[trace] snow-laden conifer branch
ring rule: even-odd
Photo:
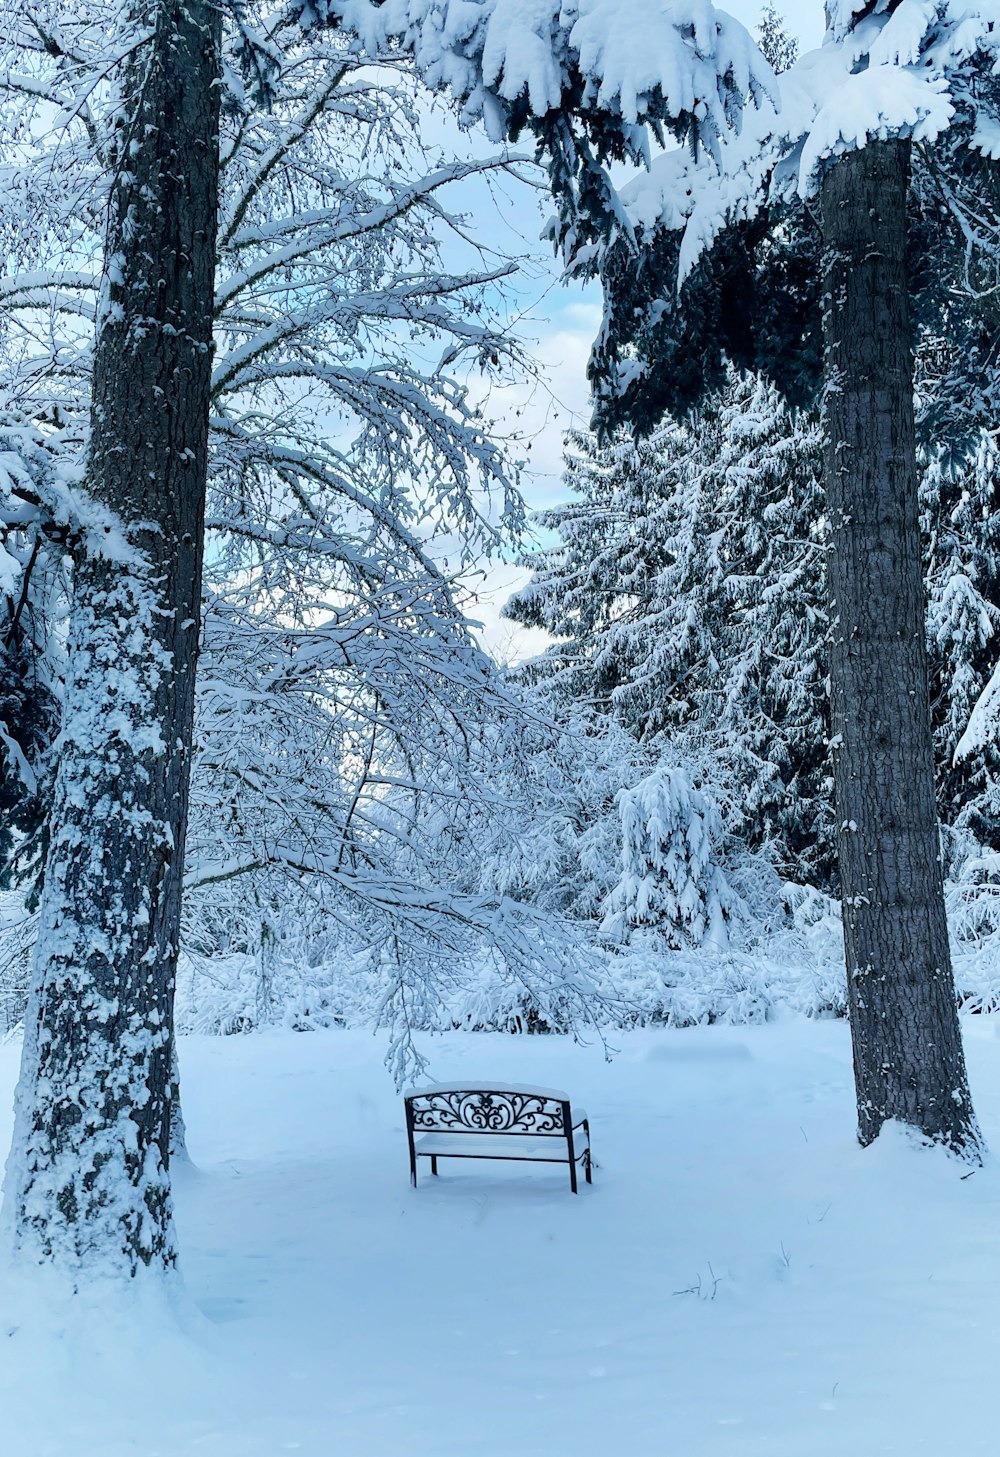
[[[467,121],[484,119],[495,136],[502,136],[513,117],[538,118],[573,107],[600,127],[599,112],[618,117],[627,127],[663,120],[717,138],[740,114],[747,93],[756,99],[773,92],[771,71],[743,27],[705,0],[670,0],[636,4],[625,25],[615,0],[581,0],[571,6],[552,0],[527,6],[491,0],[473,6],[457,0],[311,0],[300,8],[303,25],[339,22],[375,56],[394,40],[405,44],[427,84],[452,94]]]
[[[296,240],[263,255],[244,271],[234,270],[220,289],[216,300],[220,311],[233,299],[274,272],[278,273],[312,255],[322,258],[323,252],[386,229],[412,210],[423,207],[447,225],[450,221],[447,213],[436,206],[434,195],[449,184],[498,171],[518,176],[518,164],[505,156],[493,159],[451,163],[401,190],[381,205],[372,205],[371,193],[366,192],[363,181],[345,185],[337,209],[307,210],[287,218],[269,218],[267,222],[234,231],[226,246],[234,255],[247,248],[265,249],[290,234]]]
[[[616,160],[649,165],[652,141],[662,143],[664,130],[714,155],[727,132],[741,123],[746,101],[778,103],[773,74],[743,26],[705,0],[635,0],[624,25],[617,0],[543,0],[527,6],[492,0],[472,5],[463,0],[295,0],[304,27],[333,24],[346,29],[368,53],[376,56],[389,46],[406,48],[427,85],[450,94],[466,124],[481,120],[495,139],[530,132],[546,162],[560,212],[552,234],[570,267],[587,270],[613,230],[628,236],[628,225],[607,166]]]
[[[947,131],[960,107],[975,120],[966,143],[988,155],[1000,128],[995,90],[987,81],[1000,55],[1000,12],[992,1],[968,6],[963,0],[903,0],[865,7],[848,1],[828,8],[828,33],[823,47],[799,56],[777,80],[778,104],[765,96],[740,131],[722,132],[714,164],[676,152],[656,158],[649,172],[621,190],[625,217],[648,238],[658,231],[683,233],[676,281],[681,284],[727,226],[751,219],[777,199],[812,197],[825,165],[845,151],[888,136],[903,136],[919,143],[933,143]]]
[[[303,138],[338,93],[348,66],[342,62],[326,78],[313,100],[292,120],[283,126],[280,134],[269,148],[265,150],[243,179],[239,190],[230,199],[220,225],[219,241],[222,248],[233,246],[247,212],[261,192],[273,172],[279,167],[299,140]],[[223,160],[223,171],[226,163],[240,154],[237,139],[233,137],[232,148]]]

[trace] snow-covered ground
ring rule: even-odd
[[[565,1087],[590,1112],[597,1169],[594,1186],[573,1198],[562,1171],[491,1164],[452,1166],[410,1190],[401,1103],[382,1069],[380,1043],[358,1031],[184,1040],[182,1069],[194,1170],[180,1178],[177,1197],[185,1292],[175,1315],[106,1312],[98,1294],[82,1298],[73,1317],[18,1311],[8,1289],[0,1329],[0,1451],[13,1457],[281,1457],[605,1457],[870,1457],[884,1453],[992,1453],[997,1449],[996,1374],[1000,1366],[1000,1165],[973,1173],[892,1133],[866,1153],[854,1145],[849,1043],[845,1024],[788,1018],[766,1026],[620,1033],[615,1061],[563,1039],[453,1033],[428,1043],[439,1080],[492,1078]],[[984,1017],[965,1021],[973,1087],[986,1134],[1000,1151],[1000,1021]],[[7,1138],[17,1047],[0,1046],[1,1137]]]

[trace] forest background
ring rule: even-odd
[[[425,1033],[452,1028],[542,1033],[766,1019],[784,1005],[818,1017],[846,1010],[838,899],[852,844],[883,845],[881,784],[838,824],[832,790],[843,663],[824,575],[850,513],[833,510],[818,413],[820,277],[839,258],[827,195],[822,250],[810,202],[735,203],[722,227],[699,213],[698,145],[708,106],[727,127],[746,87],[759,106],[775,78],[721,22],[704,97],[674,125],[695,144],[614,193],[550,106],[520,118],[539,128],[540,157],[461,145],[389,44],[375,67],[341,34],[274,13],[265,31],[163,7],[147,35],[131,10],[111,32],[101,6],[63,15],[42,4],[6,10],[6,191],[3,710],[4,1018],[20,1023],[42,903],[24,1087],[17,1217],[49,1254],[54,1207],[85,1245],[78,1218],[114,1219],[113,1160],[66,1102],[79,1029],[109,1145],[123,1151],[136,1202],[121,1214],[131,1260],[172,1259],[166,1178],[150,1181],[143,1148],[182,1142],[171,1028],[233,1032],[362,1024],[386,1029],[397,1082],[426,1068]],[[919,513],[928,624],[915,635],[922,692],[928,658],[941,850],[935,820],[928,734],[920,831],[928,907],[946,875],[960,1006],[993,1010],[999,818],[995,740],[1000,573],[995,503],[997,188],[989,166],[993,84],[981,63],[994,34],[983,18],[949,130],[884,153],[873,140],[863,159],[907,156],[913,326],[916,397],[913,542]],[[570,432],[561,501],[528,518],[524,492],[544,410],[549,439],[559,420],[548,366],[518,333],[538,269],[482,224],[481,197],[514,216],[552,186],[560,210],[548,231],[578,273],[601,272],[605,312],[592,357],[599,433]],[[482,564],[516,561],[529,575],[504,612],[546,636],[536,657],[500,665],[483,652],[471,621]],[[894,35],[912,6],[846,7],[827,57]],[[623,80],[618,112],[582,111],[615,166],[644,155]],[[976,1145],[959,1056],[910,1113],[933,1136],[943,1087],[963,1113],[952,1146]],[[677,208],[655,190],[672,169],[688,177],[688,236],[707,231],[678,296]],[[147,311],[178,255],[168,227],[174,207],[198,267],[177,272],[164,321]],[[922,984],[952,1019],[943,908]],[[759,32],[774,72],[789,70],[797,47],[772,11]],[[928,46],[954,43],[947,6],[926,32]],[[838,396],[833,336],[824,345],[828,402]],[[344,3],[364,27],[393,10]],[[906,890],[885,900],[890,916],[917,904]],[[889,950],[907,978],[907,929]],[[869,899],[845,896],[850,931]],[[168,162],[135,136],[166,137]],[[881,680],[906,706],[905,684],[883,670]],[[663,38],[693,57],[683,25]]]
[[[442,161],[452,172],[441,216],[380,246],[409,248],[447,274],[463,309],[475,292],[482,333],[457,331],[452,405],[435,460],[418,462],[394,504],[393,551],[415,553],[432,578],[435,692],[424,695],[421,631],[395,618],[392,665],[409,683],[386,719],[359,708],[373,669],[362,649],[328,699],[292,695],[290,660],[267,662],[268,695],[253,653],[241,661],[239,693],[209,673],[200,711],[204,746],[178,1004],[180,1028],[229,1032],[269,1025],[381,1024],[391,1029],[390,1058],[398,1078],[423,1064],[413,1034],[447,1026],[565,1031],[576,1025],[762,1019],[784,1004],[815,1015],[844,1011],[828,773],[818,425],[761,379],[735,371],[697,421],[669,420],[644,444],[590,437],[586,362],[601,315],[598,285],[561,287],[548,240],[536,237],[552,207],[535,173],[500,161],[485,139],[458,132],[451,112],[395,78],[409,139],[394,153],[370,89],[368,143],[419,173]],[[953,457],[924,447],[922,488],[949,903],[961,1002],[986,1011],[1000,999],[995,962],[997,845],[989,713],[1000,607],[999,549],[991,527],[996,447],[984,414]],[[71,143],[39,126],[36,94],[13,125],[34,140],[19,187],[44,174],[53,211],[8,292],[10,371],[37,403],[40,377],[59,380],[50,409],[72,452],[80,432],[63,417],[84,399],[80,351],[81,279],[44,275],[65,227],[52,177]],[[0,1011],[9,1028],[23,1015],[55,707],[5,766],[4,793],[14,812],[9,840]],[[9,644],[39,645],[25,628],[33,611],[50,649],[29,714],[59,693],[59,582],[36,575],[37,595],[9,596]],[[267,612],[297,616],[297,635],[313,636],[319,594],[344,587],[285,557]],[[358,399],[327,378],[325,403],[306,405],[300,430],[323,429],[339,466],[357,446]],[[248,558],[218,539],[222,616],[248,611]],[[471,481],[436,497],[433,477],[455,442],[494,483],[492,505]],[[423,301],[410,330],[411,359],[427,361],[428,341],[455,326]],[[925,350],[927,440],[940,418],[933,377],[950,380],[934,338]],[[365,349],[403,358],[397,325],[374,319]],[[503,456],[464,433],[479,411],[499,422]],[[401,729],[416,701],[429,726],[418,763]],[[469,244],[471,222],[500,240],[487,267]],[[367,642],[373,626],[362,617],[326,640]],[[370,451],[391,451],[386,438],[364,441],[351,469],[372,472]],[[12,740],[25,669],[18,665],[6,720]],[[345,864],[359,854],[376,874],[347,886]],[[485,346],[498,366],[489,382],[468,360]],[[819,41],[812,32],[775,15],[795,44]],[[351,511],[377,517],[383,505],[354,496]],[[503,667],[499,673],[475,657],[478,640]],[[458,725],[461,751],[434,749]],[[278,654],[304,656],[293,632]],[[227,815],[238,833],[227,842],[216,831]],[[221,472],[261,468],[220,458]],[[329,757],[327,735],[340,735],[339,760]],[[300,742],[275,744],[296,723]],[[303,402],[283,396],[284,420]]]

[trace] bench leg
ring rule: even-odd
[[[578,1191],[577,1180],[577,1174],[575,1161],[571,1161],[569,1166],[570,1172],[570,1178],[571,1190],[575,1195]]]
[[[437,1176],[438,1172],[437,1163],[437,1156],[431,1156],[431,1169],[432,1175]]]

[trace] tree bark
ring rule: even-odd
[[[967,1082],[948,943],[936,809],[925,637],[925,602],[921,563],[906,254],[909,142],[900,139],[869,144],[846,154],[830,168],[823,183],[826,482],[829,521],[830,667],[834,776],[850,1016],[861,1143],[870,1143],[890,1118],[913,1126],[931,1139],[975,1154],[978,1138]]]
[[[5,1206],[22,1254],[79,1268],[95,1264],[133,1275],[143,1266],[168,1267],[175,1259],[169,1176],[174,1055],[173,1009],[201,594],[218,182],[219,8],[208,0],[158,0],[133,7],[133,21],[150,28],[131,65],[108,228],[86,479],[90,506],[75,552],[66,703],[41,917]]]

